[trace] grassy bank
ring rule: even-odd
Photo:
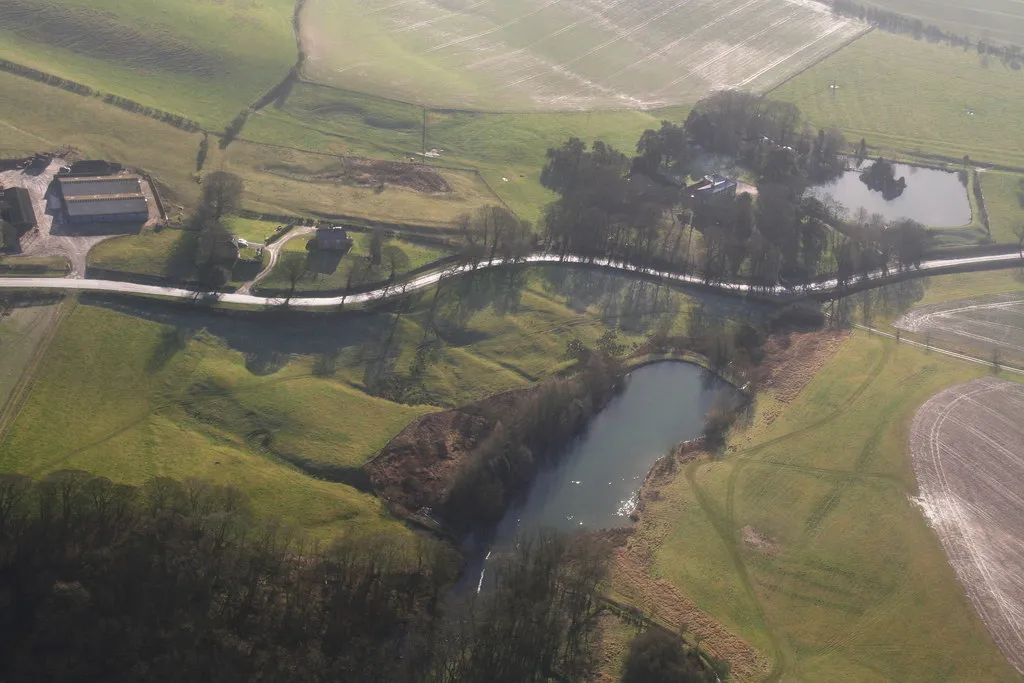
[[[906,451],[907,425],[918,405],[942,388],[977,377],[986,371],[856,332],[776,420],[770,401],[761,403],[751,425],[735,436],[725,460],[693,463],[659,491],[660,499],[644,509],[654,523],[668,526],[662,545],[654,548],[653,576],[669,581],[703,610],[766,654],[772,662],[771,680],[917,680],[1017,680],[1016,674],[993,645],[946,561],[939,542],[909,498],[916,488]]]
[[[818,126],[838,126],[852,142],[864,137],[870,145],[895,154],[938,154],[960,160],[965,154],[976,160],[1024,167],[1024,123],[1016,113],[1024,106],[1024,73],[1007,68],[993,60],[985,65],[976,53],[874,31],[806,71],[771,93],[771,97],[794,102],[811,122]],[[834,80],[837,88],[829,89]]]

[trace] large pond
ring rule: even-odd
[[[720,391],[736,397],[735,389],[696,366],[680,362],[664,361],[642,367],[631,373],[625,390],[591,421],[586,430],[568,449],[555,466],[540,473],[523,500],[509,511],[498,527],[490,545],[498,548],[510,545],[519,533],[545,528],[564,531],[601,529],[628,525],[637,490],[654,463],[678,443],[695,438],[701,434],[705,416]],[[470,577],[483,579],[478,567],[470,567]]]
[[[880,192],[870,190],[859,178],[860,171],[848,171],[833,182],[812,188],[807,192],[820,198],[830,195],[846,208],[849,218],[862,207],[870,214],[880,214],[888,221],[908,218],[930,227],[955,227],[969,224],[973,218],[967,191],[956,173],[900,164],[895,164],[895,176],[906,178],[907,186],[902,195],[888,202]]]

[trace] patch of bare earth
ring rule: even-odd
[[[304,168],[285,165],[268,166],[264,170],[269,173],[281,175],[303,182],[314,182],[337,183],[361,187],[377,187],[386,186],[406,189],[425,194],[451,193],[452,189],[447,180],[432,168],[421,164],[398,162],[357,157],[344,157],[336,164],[318,171],[311,171]]]
[[[780,546],[775,540],[759,531],[754,527],[747,525],[742,528],[742,539],[744,544],[748,547],[759,552],[767,555],[774,556],[778,554],[780,550]]]
[[[765,344],[765,356],[760,367],[764,374],[760,382],[760,388],[781,404],[791,403],[800,392],[836,352],[848,334],[844,332],[828,330],[770,336]],[[764,420],[768,425],[777,418],[780,409],[765,411]]]
[[[918,502],[941,541],[949,561],[991,635],[1011,664],[1024,674],[1024,385],[987,377],[948,389],[929,400],[917,413],[912,424],[910,448],[919,490]]]

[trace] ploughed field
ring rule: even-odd
[[[821,3],[799,0],[309,0],[302,17],[302,44],[307,56],[305,75],[315,81],[436,106],[508,109],[550,109],[647,108],[693,102],[712,90],[725,88],[766,89],[829,54],[866,29],[866,25],[835,16]]]
[[[949,559],[969,597],[1006,657],[1020,672],[1024,670],[1024,478],[1024,385],[985,377],[945,390],[930,400],[916,413],[911,432],[912,459],[920,493],[920,504],[940,538]]]
[[[916,307],[897,320],[894,325],[901,329],[945,341],[992,355],[1016,365],[1024,363],[1024,291],[1016,293],[1000,294]]]

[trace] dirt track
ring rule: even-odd
[[[910,446],[920,493],[918,501],[940,538],[950,562],[974,606],[1008,660],[1024,674],[1024,417],[1024,385],[987,377],[945,390],[931,399],[918,411],[913,422]]]

